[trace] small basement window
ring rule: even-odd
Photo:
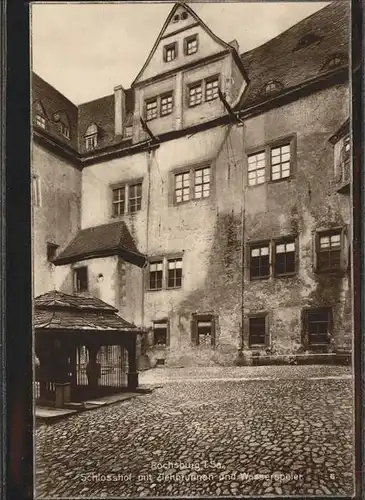
[[[74,269],[74,286],[75,292],[79,293],[88,291],[88,269],[86,266],[82,266]]]
[[[306,327],[308,335],[308,346],[311,347],[327,345],[329,341],[331,333],[331,324],[332,312],[330,308],[319,308],[317,309],[311,309],[306,311]]]
[[[211,314],[207,315],[193,315],[192,326],[192,336],[193,342],[197,345],[204,347],[211,347],[215,346],[215,318]]]

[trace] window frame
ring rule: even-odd
[[[184,54],[185,56],[189,56],[193,55],[197,53],[199,49],[199,37],[198,33],[197,33],[184,38]],[[196,39],[196,50],[193,52],[189,53],[188,50],[189,43],[195,41]]]
[[[182,257],[167,257],[166,260],[166,289],[177,289],[182,288],[183,276],[183,266],[182,268],[183,261]],[[172,269],[175,271],[174,276],[174,286],[170,286],[169,284],[170,278],[170,272],[169,263],[171,262],[175,262],[175,267]],[[177,275],[176,271],[181,268],[181,275],[179,278],[180,282],[180,286],[176,284],[178,277],[177,279]],[[178,261],[182,262],[181,263],[181,267],[176,267],[176,262]]]
[[[191,321],[191,340],[192,344],[198,347],[205,347],[214,349],[216,347],[217,335],[216,328],[217,320],[217,316],[213,313],[193,313]],[[199,322],[211,322],[211,344],[207,346],[202,346],[199,341],[198,326]]]
[[[212,195],[213,183],[214,180],[213,175],[213,171],[212,162],[211,161],[191,166],[183,167],[171,172],[172,184],[172,205],[177,206],[194,201],[198,201],[205,200],[209,199]],[[209,167],[209,195],[204,197],[195,197],[195,187],[196,171],[205,169]],[[176,192],[176,177],[185,174],[189,174],[189,198],[186,200],[177,201]]]
[[[215,82],[217,82],[217,89],[221,88],[220,87],[220,79],[219,75],[215,75],[204,79],[204,102],[211,102],[215,100],[219,99],[219,95],[217,90],[217,94],[215,97],[208,99],[207,98],[207,84]]]
[[[346,265],[344,262],[345,256],[345,227],[335,227],[328,229],[323,229],[316,231],[315,236],[315,269],[317,273],[324,274],[341,274],[345,271]],[[320,267],[319,259],[320,249],[320,238],[327,236],[332,236],[335,235],[340,235],[340,245],[339,249],[340,255],[339,265],[338,268],[330,267],[326,268]]]
[[[160,95],[159,98],[159,105],[160,111],[159,115],[160,117],[164,117],[169,115],[173,113],[174,107],[174,98],[173,91],[171,91]],[[170,98],[171,96],[171,110],[167,112],[163,113],[162,111],[163,105],[163,99]]]
[[[246,153],[247,161],[246,182],[247,187],[250,188],[254,188],[258,186],[264,185],[267,181],[267,149],[264,147],[260,147],[262,148],[257,148],[253,150],[251,150]],[[249,158],[255,156],[259,155],[260,154],[264,154],[264,181],[261,183],[250,184],[249,181],[249,173],[253,171],[249,171]],[[257,173],[257,170],[263,170],[261,169],[263,168],[259,169],[256,168],[255,170],[252,170]],[[257,180],[257,176],[256,174],[256,178]]]
[[[293,169],[292,164],[293,153],[291,141],[289,140],[283,140],[279,142],[268,145],[269,168],[270,175],[269,178],[271,183],[276,183],[284,181],[290,179],[292,176]],[[273,174],[272,167],[280,164],[280,176],[283,170],[281,167],[281,165],[286,162],[281,162],[275,165],[272,164],[272,150],[284,147],[289,146],[289,152],[290,156],[289,163],[289,175],[285,177],[281,176],[277,179],[273,179]],[[279,156],[281,157],[282,152]]]
[[[89,291],[89,279],[88,266],[84,265],[82,266],[78,266],[73,268],[73,278],[74,292],[77,293],[84,293]],[[78,286],[78,278],[77,273],[78,273],[82,270],[86,272],[86,288],[82,290]]]
[[[248,243],[248,263],[249,281],[258,281],[270,279],[272,275],[271,269],[272,263],[272,249],[271,240],[264,240],[260,241],[253,241]],[[268,265],[269,271],[268,275],[262,276],[252,276],[251,263],[251,257],[252,259],[251,250],[260,248],[264,248],[268,247],[268,255],[269,261]]]
[[[110,217],[116,219],[128,215],[134,215],[142,211],[143,207],[143,178],[139,178],[124,182],[109,185],[110,193],[110,207],[111,213]],[[136,186],[141,184],[140,209],[133,211],[130,210],[130,196],[131,188]],[[124,212],[118,215],[114,213],[114,191],[120,190],[124,188]]]
[[[307,307],[302,310],[302,343],[304,347],[308,350],[313,351],[323,350],[327,351],[330,345],[333,332],[334,323],[333,318],[333,308],[330,306],[323,305],[325,306],[311,307]],[[310,343],[309,322],[309,316],[312,312],[313,314],[317,313],[318,314],[325,311],[328,315],[328,321],[327,342],[321,343]]]
[[[70,140],[71,137],[70,132],[70,128],[62,122],[60,122],[60,131],[61,135],[65,137],[66,139]]]
[[[178,44],[177,42],[173,42],[168,44],[163,47],[163,62],[165,63],[169,63],[177,59],[178,55]],[[170,50],[173,50],[174,52],[174,56],[172,59],[168,60],[167,59],[167,55]]]
[[[50,264],[52,264],[56,256],[57,250],[59,247],[60,246],[56,244],[51,242],[47,242],[46,246],[47,250],[47,262]],[[54,250],[54,254],[52,258],[50,254],[52,250],[52,253]]]
[[[47,128],[47,119],[43,114],[39,113],[35,113],[35,123],[38,127],[44,129],[42,130],[46,130]]]
[[[145,114],[144,112],[146,122],[149,121],[147,122],[157,119],[159,116],[159,101],[157,96],[155,97],[146,99],[145,102]],[[156,102],[156,115],[152,117],[148,117],[148,110],[147,106],[153,103]]]
[[[162,290],[168,291],[171,290],[178,290],[183,289],[184,277],[184,257],[183,252],[174,254],[151,256],[146,267],[145,287],[146,291],[153,291],[151,292]],[[181,260],[181,284],[177,286],[171,287],[168,286],[168,262],[174,260]],[[162,263],[162,284],[161,288],[150,288],[150,264]]]
[[[200,80],[195,82],[194,83],[188,84],[187,89],[188,89],[187,96],[188,108],[193,108],[200,105],[204,103],[204,89],[203,84],[204,80]],[[191,98],[190,92],[192,89],[200,87],[201,89],[201,98],[200,102],[196,102],[192,104],[191,101],[190,96]]]
[[[287,236],[279,238],[272,240],[273,248],[272,252],[273,270],[273,274],[272,272],[274,278],[284,278],[293,276],[297,274],[298,272],[299,257],[298,254],[298,238],[295,236]],[[281,273],[277,273],[276,266],[277,253],[276,250],[277,245],[284,244],[289,244],[294,243],[294,270],[289,272]],[[285,252],[286,255],[289,252]]]
[[[153,348],[157,348],[162,349],[168,347],[170,343],[169,341],[170,333],[169,320],[168,318],[165,318],[161,319],[152,321],[152,342]],[[163,328],[156,328],[156,326],[160,325],[166,325],[166,340],[164,344],[160,344],[156,343],[155,338],[155,331]]]
[[[270,340],[269,319],[269,315],[267,311],[263,311],[261,312],[257,312],[249,313],[247,317],[247,343],[249,349],[254,350],[267,349],[270,345]],[[263,318],[265,322],[264,344],[251,344],[250,339],[251,334],[250,329],[250,319],[259,319]]]
[[[148,291],[159,291],[164,289],[164,262],[163,258],[157,258],[153,259],[150,259],[147,267],[148,271],[147,288]],[[151,287],[151,272],[161,272],[161,285],[160,287]],[[159,265],[157,264],[161,264],[161,271],[158,269],[155,271],[151,271],[151,265]],[[155,281],[158,282],[158,278],[156,278]]]

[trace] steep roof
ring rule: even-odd
[[[138,251],[134,241],[124,221],[115,222],[87,228],[79,231],[76,236],[69,244],[53,261],[55,265],[61,265],[89,258],[101,256],[119,255],[125,260],[142,268],[146,261],[146,257]]]
[[[33,71],[32,76],[32,114],[34,121],[34,128],[40,129],[35,122],[35,117],[40,104],[47,117],[46,132],[51,136],[56,138],[62,143],[73,148],[76,151],[78,151],[78,107]],[[61,122],[66,122],[70,129],[70,140],[61,134],[60,125]]]
[[[35,298],[34,305],[34,325],[37,330],[82,330],[134,332],[141,331],[135,326],[116,314],[117,310],[113,307],[97,298],[73,295],[66,294],[58,291],[52,291]]]
[[[281,91],[285,91],[331,70],[326,65],[333,56],[340,56],[342,62],[341,66],[348,66],[349,34],[349,3],[343,0],[332,3],[296,24],[284,32],[264,44],[241,55],[242,60],[248,74],[250,82],[242,103],[242,109],[268,99],[268,95],[264,91],[266,84],[271,81],[280,83],[282,87]]]

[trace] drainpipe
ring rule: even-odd
[[[147,155],[147,195],[146,218],[146,230],[145,239],[146,243],[145,248],[145,255],[148,256],[149,246],[149,224],[150,202],[150,198],[151,180],[150,178],[152,161],[153,149],[149,148],[146,153]],[[148,264],[147,261],[142,270],[142,291],[141,312],[141,316],[142,330],[145,326],[145,300],[146,278],[146,274],[145,270]]]
[[[242,168],[242,186],[241,209],[241,340],[240,351],[242,352],[244,348],[244,303],[245,281],[245,254],[244,250],[245,246],[245,223],[246,213],[245,209],[246,195],[246,184],[245,179],[244,168]],[[243,126],[242,136],[244,140],[244,132],[245,130]],[[243,159],[244,157],[244,147],[243,149]]]

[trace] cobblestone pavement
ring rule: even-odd
[[[52,425],[40,425],[36,432],[36,497],[174,496],[245,495],[351,495],[353,491],[352,436],[353,417],[352,406],[352,383],[349,370],[341,367],[274,367],[252,368],[207,370],[196,371],[164,372],[150,371],[141,377],[147,383],[166,378],[170,381],[153,392],[122,403],[75,415]],[[190,380],[194,372],[197,379]]]

